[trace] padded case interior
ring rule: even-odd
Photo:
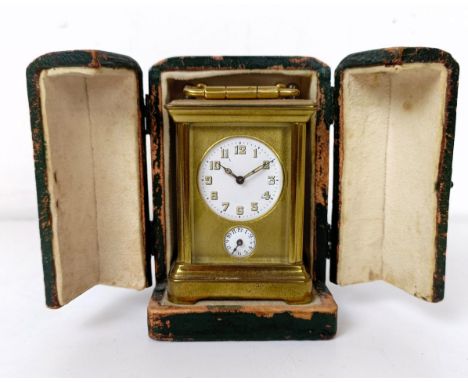
[[[141,140],[138,80],[136,73],[127,69],[70,67],[49,69],[41,71],[40,84],[41,106],[47,157],[47,174],[53,230],[53,247],[58,298],[61,306],[96,284],[105,284],[140,289],[146,286],[144,233],[145,225],[140,144]]]
[[[433,300],[433,280],[436,259],[437,185],[446,106],[447,70],[442,63],[411,63],[398,66],[377,66],[345,69],[342,75],[340,95],[340,128],[341,186],[337,282],[342,285],[380,279],[387,281],[419,297],[429,300]]]

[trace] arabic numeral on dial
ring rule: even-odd
[[[230,203],[228,202],[224,202],[222,203],[223,211],[224,212],[226,212],[229,207]]]
[[[269,191],[265,191],[267,192],[263,193],[261,198],[266,200],[270,200],[271,199],[271,195],[270,195]]]
[[[258,212],[258,202],[252,202],[251,205],[251,211],[256,212]]]
[[[212,177],[210,176],[205,176],[204,179],[206,185],[212,185]]]
[[[236,210],[237,215],[243,215],[244,213],[244,207],[242,206],[238,206],[237,205]]]
[[[275,176],[268,176],[268,185],[275,185],[275,181],[276,182]]]
[[[246,146],[244,145],[236,145],[235,148],[235,154],[238,155],[245,155],[246,153]]]
[[[270,169],[270,161],[263,161],[263,169]]]
[[[211,200],[217,200],[218,198],[218,193],[217,191],[213,191],[212,193],[211,191]]]
[[[229,158],[229,150],[227,149],[221,149],[221,158]]]
[[[211,161],[209,162],[210,170],[220,170],[221,166],[220,161]]]
[[[258,156],[258,149],[254,149],[253,152],[253,158],[257,158]]]

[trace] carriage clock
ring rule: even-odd
[[[299,95],[299,90],[293,85],[278,84],[274,86],[209,86],[199,84],[184,88],[185,99],[173,101],[166,106],[176,125],[176,184],[178,203],[178,256],[169,274],[168,289],[169,300],[176,303],[191,303],[207,299],[240,299],[281,300],[291,304],[302,304],[312,301],[312,285],[310,273],[304,265],[302,248],[303,236],[305,172],[307,158],[306,142],[311,136],[314,104],[307,100],[293,99]]]

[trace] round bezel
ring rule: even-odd
[[[224,247],[229,256],[236,258],[245,258],[249,257],[253,255],[256,247],[256,237],[254,233],[251,229],[244,226],[236,226],[229,229],[224,236]]]
[[[207,150],[203,157],[198,169],[197,180],[200,195],[210,209],[217,215],[228,220],[241,222],[254,220],[262,218],[272,211],[279,201],[284,185],[284,171],[280,159],[273,149],[266,143],[256,138],[248,136],[231,136],[218,141]]]

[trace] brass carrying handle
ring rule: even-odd
[[[300,90],[294,87],[290,87],[280,83],[273,86],[208,86],[205,84],[197,84],[196,86],[186,85],[183,90],[185,96],[192,98],[212,100],[229,99],[275,99],[296,97],[300,95]]]

